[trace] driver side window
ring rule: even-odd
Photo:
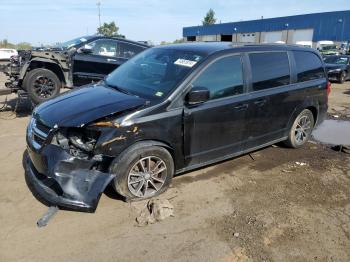
[[[92,42],[88,44],[91,48],[92,52],[90,53],[93,55],[105,56],[110,57],[116,57],[117,49],[117,41],[105,39],[101,39]]]
[[[210,92],[210,100],[214,99],[226,97],[235,95],[242,94],[244,89],[242,68],[241,57],[237,55],[233,55],[231,56],[224,57],[217,60],[208,66],[192,84],[193,86],[198,87],[203,87],[207,88]]]

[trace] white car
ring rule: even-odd
[[[316,45],[316,49],[320,51],[323,50],[324,47],[327,46],[332,46],[336,44],[332,41],[326,40],[322,40],[324,41],[318,41]]]
[[[15,49],[8,49],[0,48],[0,60],[10,60],[11,57],[19,54],[18,53]]]
[[[296,45],[300,45],[300,46],[312,48],[312,41],[298,41],[297,40]]]

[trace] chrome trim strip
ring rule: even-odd
[[[43,139],[46,139],[48,136],[49,135],[45,133],[40,130],[36,127],[36,125],[32,127],[33,130],[35,134],[39,136]]]

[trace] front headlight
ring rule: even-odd
[[[33,130],[33,128],[35,124],[35,119],[32,115],[31,117],[28,124],[27,129],[27,134],[28,138],[32,138]]]

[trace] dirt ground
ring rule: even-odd
[[[22,164],[22,156],[25,150],[25,128],[29,118],[25,112],[13,120],[9,114],[0,113],[0,261],[350,261],[350,159],[349,155],[331,150],[328,146],[312,142],[297,150],[274,146],[209,167],[175,177],[171,187],[162,197],[170,200],[174,207],[175,216],[158,223],[138,228],[135,219],[146,202],[130,203],[121,202],[109,187],[102,196],[97,211],[93,214],[64,211],[59,211],[45,228],[37,228],[36,221],[48,209],[33,197],[25,182]],[[330,99],[330,117],[350,118],[350,81],[343,85],[333,84],[333,89]]]

